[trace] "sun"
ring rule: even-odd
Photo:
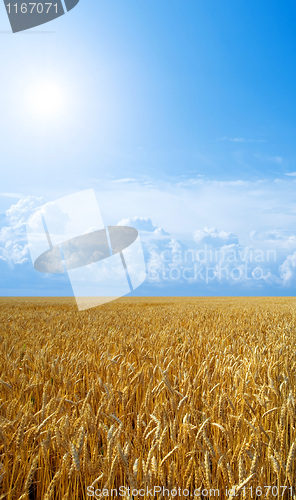
[[[36,82],[30,85],[25,97],[27,110],[34,118],[44,120],[50,120],[54,118],[57,118],[64,112],[66,100],[66,96],[63,87],[59,82],[50,80]]]

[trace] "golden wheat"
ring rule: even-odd
[[[192,499],[196,490],[203,491],[203,497],[195,493],[195,498],[211,498],[209,490],[216,487],[222,500],[234,496],[250,499],[250,488],[263,488],[286,486],[282,499],[294,498],[296,479],[295,455],[296,447],[296,300],[292,298],[193,299],[146,298],[142,299],[121,299],[95,309],[78,312],[72,299],[0,299],[0,498],[34,500],[87,499],[87,487],[117,489],[122,486],[134,489],[161,487],[187,489]],[[268,498],[276,498],[268,489]],[[162,494],[156,493],[155,498],[163,498]]]

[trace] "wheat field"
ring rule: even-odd
[[[105,498],[150,498],[296,498],[296,298],[147,298],[122,299],[78,313],[73,299],[21,299],[1,298],[0,307],[0,499],[70,499]]]

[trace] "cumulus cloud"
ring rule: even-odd
[[[135,217],[131,217],[123,219],[118,222],[118,225],[129,226],[133,227],[139,231],[147,233],[153,233],[156,235],[169,235],[162,228],[155,225],[153,223],[151,219],[147,217],[141,217],[133,216]]]
[[[0,259],[10,265],[18,264],[22,264],[28,261],[28,247],[26,233],[26,223],[28,218],[37,208],[43,204],[42,198],[28,196],[21,199],[15,204],[14,204],[6,211],[3,225],[0,230]]]
[[[293,284],[295,284],[296,276],[296,251],[292,254],[287,256],[283,263],[280,267],[280,273],[283,283],[285,286]]]
[[[220,231],[213,227],[206,227],[202,229],[194,231],[193,236],[194,241],[199,244],[209,244],[214,247],[219,248],[226,245],[239,244],[238,236],[236,234],[224,231]]]
[[[256,290],[268,294],[271,287],[293,287],[296,279],[296,236],[283,227],[261,231],[253,231],[242,244],[238,233],[211,226],[196,229],[185,244],[182,238],[177,238],[153,222],[151,218],[135,216],[120,220],[117,226],[128,226],[138,229],[143,249],[147,271],[147,282],[151,287],[148,292],[153,293],[161,288],[162,293],[171,288],[177,296],[183,286],[183,293],[195,295],[201,293],[223,294],[226,289],[231,294],[237,289],[246,294]],[[0,220],[0,260],[11,266],[26,263],[29,259],[26,234],[26,223],[29,216],[45,202],[40,198],[26,197],[11,206]]]
[[[296,276],[296,250],[295,254],[295,271],[293,266],[294,262],[292,257],[282,264],[292,243],[296,244],[295,238],[282,229],[277,229],[260,233],[253,232],[249,236],[249,240],[241,244],[238,234],[213,227],[205,227],[194,231],[192,240],[188,240],[185,244],[154,224],[150,218],[133,217],[120,221],[120,224],[136,227],[139,231],[144,252],[147,269],[147,282],[164,289],[175,285],[176,290],[181,286],[188,293],[196,294],[203,290],[204,292],[221,293],[226,290],[234,294],[236,287],[247,294],[256,291],[268,294],[272,287],[280,288],[285,284],[291,284]],[[278,252],[273,242],[278,242],[282,247],[282,251]]]
[[[160,237],[157,233],[158,228],[151,223],[149,227],[150,231],[142,232],[141,237],[147,265],[148,281],[158,286],[183,285],[187,287],[187,293],[197,293],[202,289],[211,289],[218,293],[229,287],[229,291],[234,286],[243,286],[247,294],[252,289],[257,289],[279,283],[277,275],[278,265],[276,253],[264,248],[255,248],[251,245],[240,245],[238,234],[211,227],[207,227],[194,231],[194,238],[186,244],[166,233]],[[138,227],[142,226],[139,222]]]

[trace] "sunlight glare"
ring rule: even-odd
[[[65,94],[60,84],[54,81],[47,80],[47,81],[38,82],[31,86],[26,96],[26,107],[28,111],[34,118],[43,119],[52,119],[58,117],[62,113],[65,103]]]

